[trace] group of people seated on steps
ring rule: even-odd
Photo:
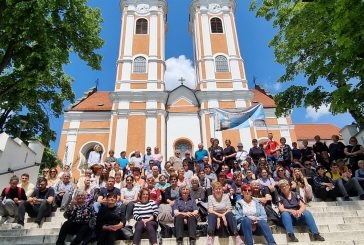
[[[292,227],[296,225],[308,226],[313,242],[326,240],[320,235],[313,216],[306,207],[313,199],[334,200],[341,195],[345,201],[350,200],[349,195],[357,195],[360,199],[364,199],[364,150],[355,137],[350,138],[350,144],[346,146],[340,142],[337,134],[332,136],[333,143],[327,146],[316,135],[314,144],[311,148],[306,140],[300,149],[294,141],[290,147],[283,136],[277,143],[270,132],[266,141],[259,145],[256,139],[251,140],[253,147],[246,151],[241,143],[237,144],[237,150],[227,138],[224,147],[219,146],[219,139],[211,139],[211,146],[206,150],[201,143],[193,156],[189,150],[184,151],[184,158],[179,150],[175,150],[174,155],[165,162],[158,148],[147,147],[144,156],[137,150],[128,158],[125,151],[120,152],[120,158],[114,157],[114,151],[109,151],[109,156],[103,161],[100,145],[95,145],[88,158],[88,167],[77,181],[72,181],[71,167],[66,164],[59,174],[57,168],[44,168],[36,184],[29,183],[29,174],[11,177],[9,185],[2,191],[0,199],[0,224],[15,223],[12,229],[24,229],[26,212],[40,228],[45,217],[49,217],[57,206],[67,220],[60,228],[57,244],[65,244],[67,235],[74,235],[71,244],[87,244],[95,241],[99,244],[113,244],[116,239],[132,239],[132,244],[139,244],[143,234],[147,232],[150,244],[158,244],[157,230],[159,225],[163,229],[173,226],[177,244],[183,244],[183,237],[188,236],[191,245],[196,244],[197,235],[199,224],[205,224],[208,245],[213,244],[215,236],[234,236],[235,244],[253,244],[253,235],[263,235],[268,244],[276,244],[270,226],[277,225],[284,227],[290,242],[298,242]]]

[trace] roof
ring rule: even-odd
[[[272,96],[269,94],[263,89],[257,85],[256,84],[255,89],[252,90],[253,94],[254,92],[253,103],[261,103],[266,108],[276,108],[276,105],[274,101]]]
[[[306,140],[314,139],[315,135],[319,135],[321,139],[331,139],[332,135],[340,135],[339,130],[340,132],[340,128],[332,124],[296,124],[294,125],[296,136],[297,136],[297,140],[301,140],[308,139]]]
[[[112,108],[112,102],[109,96],[111,92],[103,91],[99,91],[93,90],[95,91],[90,91],[86,96],[82,98],[77,102],[69,108],[68,107],[67,111],[110,111]]]

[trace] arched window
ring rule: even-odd
[[[228,72],[229,70],[227,59],[226,57],[222,55],[217,55],[219,56],[216,56],[215,60],[216,72]]]
[[[147,34],[148,32],[148,21],[146,19],[142,18],[141,18],[136,21],[136,34]]]
[[[145,58],[141,56],[134,58],[133,68],[133,72],[136,73],[145,73],[146,71],[146,58]]]
[[[210,20],[211,26],[211,32],[214,33],[223,33],[223,30],[222,23],[221,19],[215,17]]]
[[[186,140],[179,140],[179,141],[175,143],[175,150],[179,150],[180,152],[180,156],[184,156],[186,151],[187,151],[187,150],[191,152],[192,150],[192,146],[190,142]]]

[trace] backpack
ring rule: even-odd
[[[22,200],[22,188],[18,187],[17,186],[18,199],[21,200]],[[9,194],[8,193],[10,192],[10,187],[9,186],[5,188],[5,196]]]

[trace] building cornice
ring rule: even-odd
[[[166,101],[168,96],[168,92],[162,91],[116,91],[118,92],[114,92],[110,93],[110,99],[114,102],[121,101],[119,100],[128,101],[146,101],[144,102],[151,101],[155,101],[163,103],[167,102]]]
[[[246,100],[250,101],[253,100],[254,94],[251,90],[241,90],[235,91],[237,90],[233,91],[196,91],[196,95],[200,103],[211,100],[221,100]]]
[[[111,117],[111,111],[69,111],[64,113],[64,121],[109,121]]]
[[[167,13],[168,9],[168,4],[166,0],[121,0],[120,2],[120,6],[122,13],[123,11],[123,9],[127,6],[133,6],[135,7],[131,10],[138,12],[136,6],[142,4],[147,5],[150,7],[154,6],[162,8],[164,13]],[[149,8],[148,12],[150,11],[154,11],[156,10],[150,9]]]
[[[215,14],[225,13],[231,11],[231,12],[235,12],[236,6],[236,0],[192,0],[192,1],[190,5],[190,13],[191,17],[193,17],[196,10],[198,9],[202,12],[208,13]]]

